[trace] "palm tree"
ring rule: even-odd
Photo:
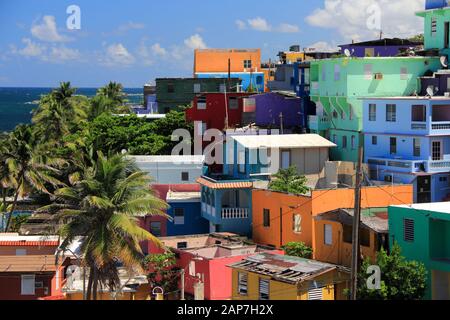
[[[61,82],[59,88],[53,90],[51,94],[55,99],[58,102],[63,104],[66,102],[75,94],[76,90],[75,88],[71,87],[71,83],[69,82]]]
[[[269,183],[269,189],[275,191],[292,193],[293,194],[306,194],[311,190],[307,185],[307,178],[304,176],[298,175],[296,166],[291,166],[286,169],[280,169],[279,172],[273,175],[274,179]]]
[[[110,99],[116,106],[121,106],[124,102],[124,97],[123,88],[122,84],[114,82],[109,82],[109,84],[99,89],[97,93],[99,95],[104,96]]]
[[[13,213],[16,208],[19,196],[23,196],[29,193],[33,189],[41,192],[48,193],[46,183],[56,186],[60,184],[58,180],[52,176],[52,172],[57,174],[58,170],[51,166],[61,163],[45,155],[44,151],[40,149],[37,143],[36,136],[30,125],[19,125],[10,135],[7,144],[3,149],[8,151],[3,156],[5,164],[10,172],[8,178],[11,187],[14,191],[14,198],[7,216],[6,231],[8,231]]]
[[[84,257],[85,264],[89,267],[89,279],[87,289],[87,298],[96,300],[98,286],[107,286],[113,292],[120,286],[117,263],[121,263],[130,270],[140,268],[144,257],[139,242],[146,239],[159,244],[158,239],[148,232],[138,226],[137,216],[155,215],[166,216],[163,210],[167,208],[167,204],[155,196],[149,187],[149,179],[144,172],[139,171],[131,160],[119,154],[108,157],[99,152],[96,160],[87,163],[71,186],[61,188],[55,191],[56,202],[39,210],[54,213],[54,218],[61,226],[59,230],[61,237],[65,239],[61,245],[61,250],[65,250],[75,238],[82,237],[81,251]]]

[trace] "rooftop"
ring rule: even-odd
[[[381,97],[377,96],[379,97],[362,97],[358,99],[363,100],[405,100],[405,101],[409,100],[414,101],[421,100],[442,101],[449,101],[450,103],[450,97],[440,96],[432,96],[434,97],[426,96],[393,96]]]
[[[133,158],[136,162],[143,163],[162,163],[185,164],[203,164],[205,156],[204,155],[184,156],[171,155],[167,156],[132,156],[131,154],[130,158]]]
[[[430,211],[442,213],[450,214],[450,202],[437,202],[435,203],[427,203],[417,204],[407,205],[403,205],[391,206],[394,207],[408,208],[412,209]]]
[[[422,42],[415,42],[407,39],[393,38],[383,38],[385,39],[381,39],[366,41],[358,42],[347,44],[339,45],[342,46],[346,46],[350,45],[355,46],[415,46],[423,44]]]
[[[299,283],[313,278],[318,275],[337,270],[347,273],[350,271],[346,268],[335,265],[312,260],[270,253],[261,253],[261,254],[249,256],[241,261],[230,265],[229,267],[241,269],[271,277],[276,280],[291,283]]]
[[[204,176],[197,179],[196,182],[203,186],[207,187],[211,189],[245,189],[252,188],[254,184],[252,181],[242,180],[215,180],[209,177]]]
[[[17,233],[0,233],[0,246],[59,246],[59,236],[21,236]]]
[[[195,52],[202,52],[200,53],[211,52],[229,53],[233,53],[256,52],[260,52],[261,49],[243,49],[230,48],[226,49],[196,49]]]
[[[316,134],[288,134],[286,135],[255,135],[233,136],[233,138],[240,144],[246,148],[250,149],[267,148],[303,148],[336,147],[336,145],[328,140]]]
[[[369,209],[363,209],[361,213],[361,222],[363,226],[372,230],[378,233],[388,233],[389,228],[388,225],[388,217],[386,208],[373,208]],[[323,220],[334,221],[339,222],[346,225],[353,225],[354,209],[340,209],[332,211],[323,213],[315,217],[315,220]]]
[[[166,200],[168,202],[188,202],[186,201],[195,202],[199,202],[201,198],[201,192],[180,192],[170,191],[167,193]]]
[[[56,271],[56,260],[55,256],[51,255],[26,255],[24,256],[0,256],[0,273],[11,272],[52,272]]]

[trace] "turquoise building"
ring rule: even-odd
[[[443,202],[439,203],[417,204],[410,206],[405,205],[401,206],[391,206],[389,209],[389,223],[390,245],[397,243],[401,248],[402,255],[408,260],[415,260],[423,263],[428,271],[427,280],[427,284],[426,299],[441,300],[450,300],[450,202]]]

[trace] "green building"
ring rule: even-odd
[[[363,129],[362,105],[362,97],[376,97],[405,96],[412,95],[419,91],[419,84],[418,77],[422,76],[427,72],[438,70],[441,65],[438,57],[415,57],[343,57],[311,61],[310,77],[311,83],[311,100],[316,103],[317,116],[309,116],[309,127],[312,132],[320,134],[337,144],[338,148],[334,148],[330,156],[332,160],[349,161],[357,162],[358,157],[358,146],[363,144],[361,133]]]
[[[424,263],[428,271],[428,278],[426,299],[441,300],[450,300],[450,202],[442,202],[440,203],[416,204],[409,206],[391,206],[389,209],[389,222],[390,246],[395,242],[400,245],[404,257],[409,260],[415,260]]]
[[[424,46],[425,50],[435,50],[440,54],[445,55],[448,57],[450,53],[450,7],[442,7],[418,12],[417,15],[424,18],[425,22],[424,33]]]
[[[227,78],[158,78],[156,81],[156,99],[158,106],[158,113],[167,113],[172,110],[175,110],[182,106],[190,105],[196,94],[204,92],[224,92],[226,88],[228,80]],[[228,91],[233,92],[237,92],[239,89],[241,84],[241,80],[237,78],[231,78]]]

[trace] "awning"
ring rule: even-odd
[[[211,189],[246,189],[254,187],[252,182],[213,182],[208,180],[204,178],[198,178],[196,182],[200,184],[203,186],[207,187]]]

